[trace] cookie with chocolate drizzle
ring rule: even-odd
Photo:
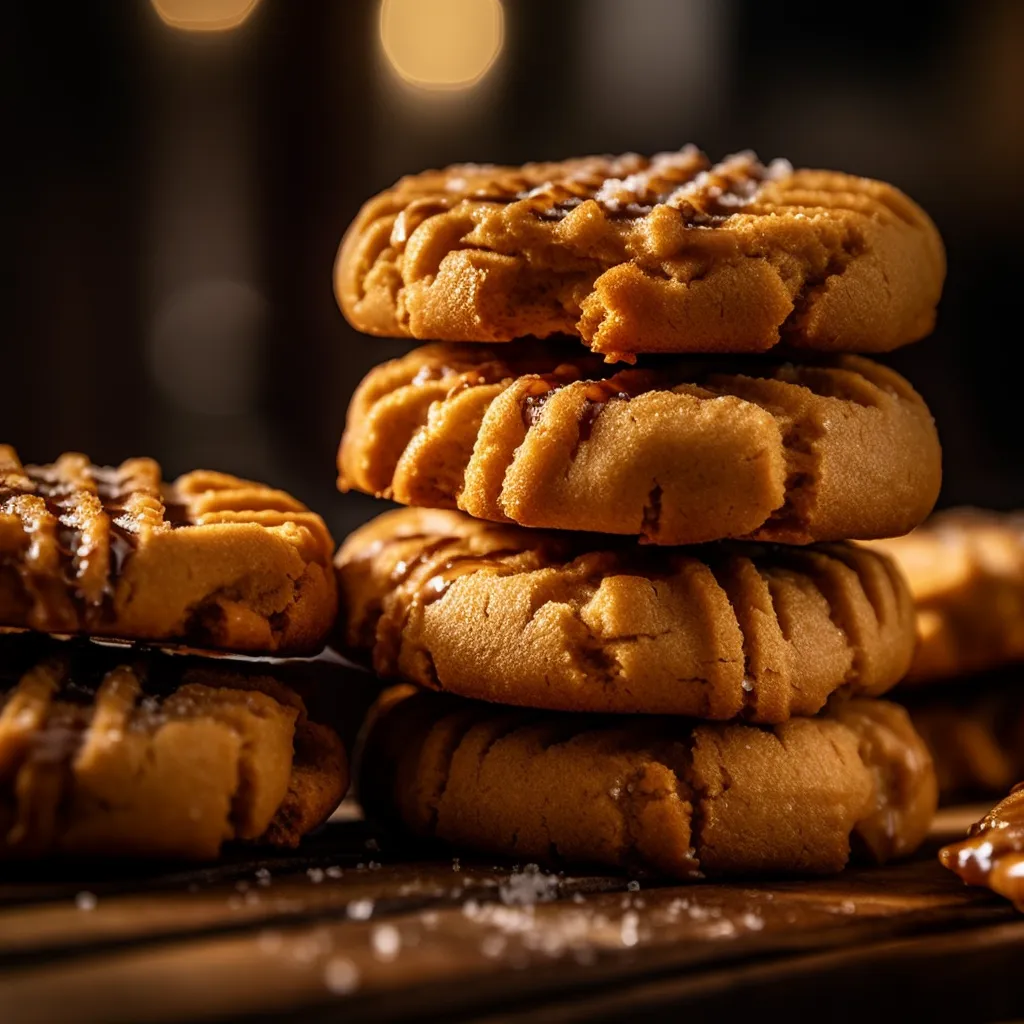
[[[334,544],[322,519],[284,492],[221,473],[197,470],[165,484],[158,464],[150,459],[131,459],[116,467],[94,466],[85,455],[67,452],[50,465],[22,465],[13,447],[0,444],[0,626],[191,645],[253,653],[314,653],[320,649],[336,615],[336,590],[330,564]]]
[[[385,513],[350,535],[336,558],[342,608],[337,642],[359,660],[369,661],[380,676],[497,703],[567,711],[642,713],[772,722],[818,712],[833,693],[874,696],[897,684],[910,662],[914,644],[913,607],[903,579],[888,559],[848,543],[797,547],[743,543],[664,549],[603,536],[526,529],[483,522],[456,512],[404,509]]]

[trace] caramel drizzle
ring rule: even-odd
[[[1024,907],[1024,783],[1019,783],[1003,801],[972,827],[966,840],[943,848],[939,854],[942,865],[959,875],[967,885],[984,886]]]

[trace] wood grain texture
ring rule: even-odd
[[[40,1021],[163,1021],[247,1018],[256,1013],[282,1019],[409,1020],[417,1019],[570,1021],[664,1018],[682,1009],[712,1011],[820,1006],[843,1020],[885,981],[892,991],[874,1012],[885,1019],[912,1006],[982,1007],[985,1014],[1019,1013],[1010,985],[999,983],[998,968],[1024,952],[1024,925],[1008,905],[981,891],[965,888],[936,862],[933,850],[975,812],[945,813],[928,850],[911,862],[824,879],[783,879],[726,885],[670,886],[625,877],[548,875],[513,866],[458,862],[435,847],[412,848],[353,819],[332,824],[298,853],[263,858],[238,850],[216,866],[142,874],[110,863],[60,876],[52,866],[26,866],[0,883],[0,998],[5,1024]]]

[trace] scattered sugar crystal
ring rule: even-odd
[[[457,857],[453,859],[452,864],[452,868],[453,872],[460,872],[461,868],[460,859]]]
[[[334,865],[335,866],[330,866],[325,869],[325,873],[328,878],[335,879],[340,879],[343,875],[343,871],[340,866]]]
[[[375,861],[371,860],[368,865],[369,871],[375,871],[380,870],[381,864]]]
[[[639,940],[638,925],[639,927],[639,915],[632,911],[623,915],[620,927],[620,940],[623,945],[629,947],[635,946]]]
[[[96,907],[98,901],[96,895],[91,892],[83,891],[77,894],[75,898],[75,904],[77,909],[81,911],[93,911]]]
[[[579,904],[585,903],[586,899],[583,893],[577,892],[572,895],[572,902]]]
[[[741,684],[742,688],[745,692],[752,692],[754,689],[754,685],[753,680],[748,677],[744,677]]]
[[[371,944],[375,956],[382,961],[390,961],[396,959],[401,946],[401,939],[398,931],[394,926],[385,924],[375,928],[371,935]]]
[[[726,919],[711,922],[705,931],[707,938],[731,938],[737,936],[737,929],[735,924],[731,921]]]
[[[265,868],[259,868],[255,873],[255,877],[257,884],[261,887],[267,887],[271,884],[272,876],[270,871]]]
[[[630,880],[627,885],[627,890],[630,892],[636,892],[640,890],[640,883],[635,880]]]
[[[358,970],[354,963],[346,958],[339,956],[334,956],[326,961],[324,968],[324,984],[331,993],[337,995],[343,995],[350,994],[358,988],[360,978]]]
[[[499,897],[506,905],[524,905],[549,901],[555,898],[559,883],[558,876],[543,873],[537,864],[527,864],[521,872],[513,871],[507,880],[499,885]]]
[[[374,904],[373,900],[367,899],[361,899],[349,903],[347,907],[347,916],[353,920],[368,920],[371,916],[373,912]]]
[[[481,944],[481,951],[483,955],[489,958],[495,958],[500,957],[507,947],[507,940],[503,935],[495,933],[485,936]]]
[[[430,930],[436,928],[440,917],[436,911],[426,911],[420,915],[420,920],[424,927]]]
[[[749,930],[754,931],[763,930],[765,922],[758,914],[751,912],[746,912],[741,916],[740,920],[744,927]]]
[[[314,867],[307,870],[307,876],[312,884],[319,884],[323,882],[325,877],[325,872],[322,868]]]

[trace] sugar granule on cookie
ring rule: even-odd
[[[654,155],[597,156],[520,166],[462,165],[408,176],[364,204],[342,242],[335,268],[335,289],[341,308],[356,329],[374,334],[446,341],[505,342],[527,335],[574,334],[592,350],[614,360],[652,352],[761,352],[780,343],[826,351],[888,351],[930,333],[945,273],[944,250],[936,228],[921,208],[890,184],[832,171],[794,170],[784,159],[763,165],[752,152],[739,153],[715,165],[692,145],[679,151]]]
[[[222,473],[196,471],[165,484],[158,464],[150,459],[131,459],[116,467],[93,466],[84,454],[66,453],[50,465],[23,466],[12,446],[0,445],[0,625],[63,633],[81,633],[154,641],[173,641],[246,652],[311,653],[320,649],[336,615],[336,590],[330,566],[334,543],[322,519],[284,492]]]

